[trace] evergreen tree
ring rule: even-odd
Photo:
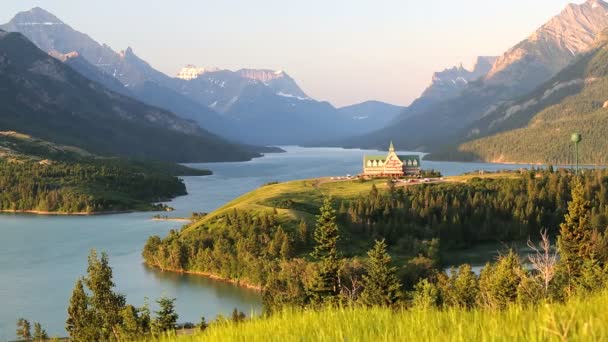
[[[518,290],[522,277],[525,273],[522,267],[518,256],[514,251],[510,250],[508,254],[500,257],[496,264],[492,265],[488,263],[481,271],[479,282],[480,298],[482,303],[488,307],[498,309],[506,307],[510,303],[517,301]]]
[[[143,306],[139,309],[139,324],[141,329],[144,334],[147,334],[151,332],[152,325],[151,318],[150,310],[149,308],[148,297],[145,297]]]
[[[306,246],[306,243],[307,245],[309,239],[308,234],[308,227],[305,221],[302,219],[299,224],[297,230],[298,238],[300,242],[300,246]]]
[[[576,278],[580,276],[582,266],[586,261],[591,259],[594,249],[593,242],[593,229],[591,228],[589,216],[589,203],[584,196],[584,188],[581,180],[577,178],[572,189],[572,199],[568,204],[568,212],[565,217],[565,221],[560,226],[560,235],[557,242],[560,259],[558,266],[558,271],[565,274],[567,285],[566,291],[571,294]]]
[[[33,340],[41,342],[47,340],[48,338],[48,336],[45,330],[46,329],[43,329],[40,323],[36,322],[35,324],[34,322],[34,331]]]
[[[23,340],[31,340],[32,336],[31,333],[31,326],[29,321],[23,318],[18,318],[16,326],[17,324],[16,334],[17,338]]]
[[[208,325],[204,316],[201,317],[201,321],[198,326],[198,327],[200,331],[205,331],[203,330],[207,329]]]
[[[446,283],[441,290],[443,299],[446,305],[467,308],[473,308],[476,304],[477,297],[479,292],[479,287],[478,280],[470,265],[466,264],[462,264],[457,271],[453,268],[450,276]]]
[[[288,235],[284,233],[280,250],[281,257],[284,259],[288,259],[291,257],[292,251],[291,246]]]
[[[387,246],[384,240],[376,241],[374,246],[368,253],[369,260],[366,268],[367,274],[363,276],[363,284],[364,288],[360,299],[363,304],[370,306],[380,305],[381,306],[389,306],[393,305],[400,299],[402,286],[396,275],[396,268],[391,266],[391,256],[386,252]]]
[[[138,310],[134,306],[130,305],[126,305],[121,312],[122,324],[120,328],[120,332],[121,340],[129,341],[134,340],[141,338],[144,333],[141,326],[140,319],[138,315]]]
[[[434,308],[439,306],[439,291],[436,285],[432,283],[426,278],[421,280],[414,286],[413,299],[413,304],[415,308],[427,310],[426,309]]]
[[[175,298],[171,298],[163,296],[157,300],[158,305],[159,303],[160,310],[155,312],[156,314],[156,318],[154,322],[154,327],[156,332],[163,332],[173,330],[176,328],[177,322],[179,316],[175,311]]]
[[[233,323],[239,323],[245,320],[246,315],[242,312],[241,312],[235,307],[232,313],[232,314],[231,318]]]
[[[68,317],[66,323],[66,330],[68,333],[71,340],[76,342],[96,340],[98,338],[96,332],[95,326],[92,315],[88,307],[88,297],[85,292],[82,279],[78,279],[73,290],[68,309]]]
[[[313,304],[319,304],[328,301],[333,301],[340,291],[339,285],[340,256],[338,251],[339,229],[336,222],[336,215],[330,199],[326,198],[320,210],[320,214],[317,219],[317,224],[314,234],[315,246],[311,255],[318,264],[318,270],[313,281],[311,288],[309,288],[310,299]]]
[[[89,256],[87,272],[87,278],[85,278],[85,283],[91,292],[90,303],[91,310],[100,335],[100,339],[105,340],[109,340],[112,338],[119,339],[119,332],[121,321],[121,317],[120,313],[125,305],[125,299],[124,295],[115,293],[113,289],[115,285],[112,279],[112,270],[109,265],[108,258],[106,253],[102,253],[99,259],[95,250],[92,250]]]

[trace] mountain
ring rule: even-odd
[[[483,56],[478,57],[473,70],[468,70],[462,66],[462,64],[433,74],[431,85],[426,88],[420,97],[426,101],[444,101],[451,98],[457,97],[466,87],[471,82],[485,76],[491,69],[497,57]]]
[[[589,0],[582,4],[570,4],[558,15],[549,20],[530,36],[510,49],[502,56],[496,62],[485,78],[487,84],[500,84],[519,88],[522,94],[528,92],[545,81],[570,63],[577,56],[591,49],[597,35],[608,26],[608,4],[601,0]]]
[[[345,120],[350,120],[353,125],[362,125],[361,132],[367,129],[379,129],[385,126],[399,115],[407,107],[398,106],[378,101],[366,101],[366,102],[338,108],[339,115],[343,116]]]
[[[376,108],[377,112],[367,112],[357,118],[345,114],[348,110],[340,111],[327,102],[315,100],[306,94],[286,72],[279,70],[257,69],[241,69],[236,71],[224,70],[216,68],[200,68],[193,65],[187,65],[177,74],[180,81],[179,86],[176,90],[201,104],[213,109],[235,124],[231,128],[217,131],[227,137],[256,144],[306,144],[322,142],[333,138],[365,133],[383,126],[386,122],[383,108]],[[360,120],[364,116],[368,117],[364,120]],[[393,108],[385,110],[390,112]]]
[[[127,96],[132,96],[132,93],[119,81],[115,78],[103,72],[98,68],[94,66],[76,52],[72,52],[64,54],[56,51],[52,51],[48,54],[66,64],[79,73],[89,79],[102,85],[108,89]]]
[[[0,31],[0,40],[0,131],[17,131],[59,144],[75,146],[99,155],[117,155],[147,158],[178,162],[246,160],[258,155],[239,146],[228,142],[203,130],[193,122],[182,119],[167,111],[141,103],[131,98],[114,92],[86,78],[65,64],[39,49],[22,34]]]
[[[29,11],[19,13],[8,23],[0,27],[8,31],[21,32],[46,52],[62,55],[76,53],[91,65],[119,81],[127,89],[121,92],[149,104],[172,111],[180,117],[196,121],[200,126],[210,131],[232,139],[251,144],[299,144],[366,133],[380,126],[373,117],[364,125],[360,122],[345,118],[328,102],[318,101],[308,96],[286,72],[263,69],[222,70],[217,68],[198,68],[192,65],[187,66],[175,77],[170,77],[155,69],[135,54],[131,47],[117,53],[110,46],[99,44],[87,35],[75,30],[52,14],[40,8],[35,8]],[[72,65],[78,72],[117,91],[109,82],[82,65]],[[64,59],[75,64],[77,60]]]
[[[593,47],[593,40],[602,29],[608,27],[608,4],[600,0],[590,0],[580,5],[570,4],[559,14],[542,26],[532,35],[509,50],[495,61],[490,71],[484,76],[476,80],[467,82],[455,97],[448,96],[434,101],[426,96],[422,96],[386,127],[372,133],[343,141],[341,145],[349,147],[380,147],[391,139],[401,148],[437,152],[445,146],[462,140],[463,131],[472,124],[490,114],[498,108],[523,96],[556,74],[559,70],[575,60],[581,54]]]
[[[200,105],[172,90],[173,79],[151,67],[148,63],[138,57],[130,47],[123,51],[117,52],[105,44],[101,45],[87,35],[75,30],[52,14],[41,8],[37,7],[27,11],[18,13],[9,23],[0,26],[0,29],[11,32],[21,32],[41,49],[49,53],[60,54],[76,53],[90,64],[113,78],[117,79],[129,92],[118,91],[122,93],[127,93],[139,100],[171,111],[182,117],[195,120],[203,127],[213,131],[219,127],[230,126],[216,113],[205,106]],[[99,75],[91,76],[91,68],[78,65],[74,69],[92,79],[99,82]],[[100,82],[111,89],[116,90],[106,82]],[[74,62],[70,58],[68,64],[74,67]]]
[[[480,120],[470,125],[463,134],[465,141],[456,148],[448,148],[434,155],[433,158],[453,158],[499,162],[560,163],[574,163],[573,146],[569,138],[572,132],[580,132],[583,136],[581,147],[581,159],[584,163],[603,164],[608,163],[608,143],[605,136],[608,131],[608,75],[608,31],[600,36],[592,51],[587,53],[529,94],[499,107]]]

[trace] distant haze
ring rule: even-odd
[[[327,100],[338,107],[373,99],[406,106],[416,98],[430,82],[432,73],[462,63],[469,68],[477,55],[498,55],[527,36],[570,2],[580,3],[584,1],[550,0],[521,0],[499,1],[475,0],[416,0],[331,0],[286,1],[272,0],[177,1],[111,0],[98,1],[56,0],[3,0],[0,23],[8,22],[17,12],[39,6],[51,12],[76,29],[117,50],[131,46],[138,55],[162,71],[174,77],[183,65],[214,66],[235,70],[242,68],[264,68],[285,70],[297,81],[305,92],[316,99]]]

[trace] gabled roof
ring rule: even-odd
[[[387,155],[365,155],[364,157],[364,161],[366,162],[370,160],[372,161],[377,160],[385,161],[387,157]]]
[[[417,161],[418,165],[420,165],[420,156],[418,155],[398,155],[398,156],[400,160],[405,162],[406,161],[410,161],[408,160],[415,161],[413,160]]]

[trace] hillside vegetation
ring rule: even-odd
[[[208,175],[209,171],[192,169],[179,165],[161,162],[112,158],[99,158],[81,149],[69,146],[58,145],[15,132],[0,132],[0,211],[28,211],[48,213],[95,213],[112,211],[165,209],[150,203],[186,194],[186,187],[176,175]]]
[[[580,159],[582,163],[593,164],[608,164],[608,143],[604,136],[608,130],[608,96],[606,92],[608,88],[608,44],[604,42],[600,46],[565,69],[531,94],[517,101],[505,104],[469,128],[468,136],[474,139],[460,145],[452,156],[496,162],[552,163],[557,164],[574,163],[574,147],[569,138],[572,132],[581,132],[584,140],[580,146]],[[450,157],[449,153],[438,153],[433,158]]]
[[[417,279],[450,262],[440,256],[446,252],[470,248],[486,243],[503,243],[537,237],[541,228],[548,228],[554,235],[566,211],[572,177],[562,169],[560,172],[545,171],[488,175],[483,178],[475,177],[448,178],[449,182],[441,184],[420,184],[394,188],[380,180],[367,182],[353,181],[308,180],[266,185],[237,199],[177,231],[171,231],[166,237],[150,236],[142,253],[147,264],[165,270],[200,273],[259,287],[275,284],[284,296],[302,297],[302,290],[313,274],[310,254],[314,246],[314,226],[324,199],[331,197],[336,213],[340,237],[338,244],[346,263],[343,281],[348,283],[349,277],[360,272],[361,264],[375,239],[384,239],[398,269],[398,275],[407,288],[411,289]],[[597,208],[592,214],[592,227],[601,227],[607,222],[608,185],[605,171],[596,171],[585,176],[585,192]]]

